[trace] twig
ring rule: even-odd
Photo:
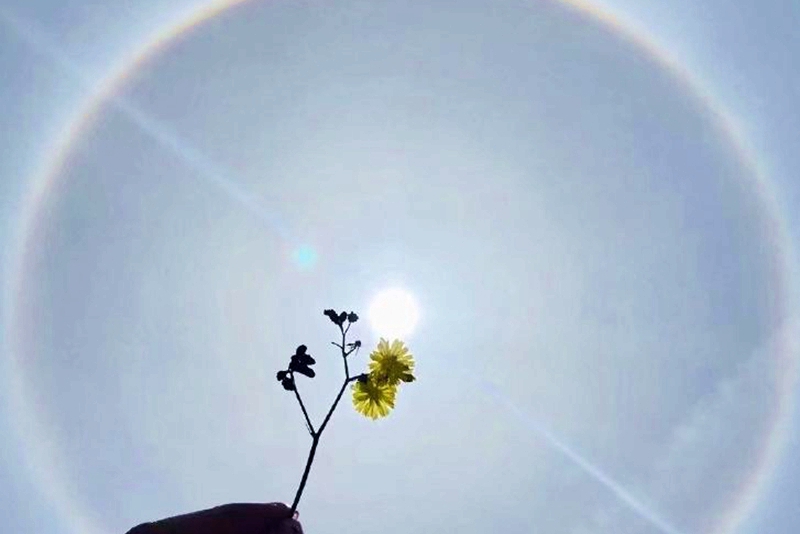
[[[297,491],[291,507],[291,513],[294,514],[307,481],[319,441],[319,434],[312,434],[312,444],[302,477]]]
[[[348,356],[360,348],[357,346],[347,352],[346,348],[346,336],[351,324],[348,324],[346,329],[339,325],[342,336],[342,340],[341,345],[337,343],[333,342],[335,346],[339,347],[342,355],[344,366],[345,378],[341,387],[334,401],[322,422],[318,430],[314,430],[296,387],[295,388],[295,393],[299,402],[309,428],[312,439],[312,443],[302,477],[291,507],[292,514],[296,511],[298,505],[306,484],[321,436],[329,422],[345,391],[348,385],[358,379],[358,377],[351,377],[349,373]]]
[[[313,437],[315,433],[314,427],[311,421],[306,408],[299,393],[299,391],[297,387],[297,383],[294,379],[294,373],[291,374],[294,384],[294,392],[297,400],[300,406],[306,422],[309,432]]]

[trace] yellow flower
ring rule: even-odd
[[[415,380],[413,374],[415,362],[404,343],[399,340],[395,340],[390,343],[382,337],[376,348],[370,355],[371,361],[369,365],[370,373],[370,378],[378,384],[385,384],[396,386],[403,382],[411,382]]]
[[[374,419],[387,416],[390,411],[394,408],[397,389],[396,386],[385,384],[377,384],[370,378],[365,381],[356,381],[352,388],[353,390],[353,405],[357,411],[367,417]]]

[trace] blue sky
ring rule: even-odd
[[[399,283],[417,295],[423,316],[408,341],[419,362],[419,381],[402,392],[395,414],[376,425],[343,404],[323,442],[301,509],[307,532],[458,530],[561,533],[790,533],[799,520],[800,435],[785,416],[778,425],[787,445],[766,471],[758,467],[772,436],[776,406],[797,405],[785,376],[796,356],[795,291],[775,275],[776,258],[797,240],[797,94],[798,8],[789,2],[610,2],[604,6],[690,72],[693,86],[674,76],[640,46],[592,18],[548,1],[373,6],[359,1],[314,5],[248,2],[172,40],[126,79],[72,141],[19,255],[26,194],[53,154],[52,147],[108,75],[161,28],[202,7],[192,3],[4,1],[0,15],[0,104],[0,176],[4,342],[0,485],[0,518],[5,530],[25,533],[122,532],[137,522],[231,501],[290,500],[309,445],[297,409],[272,378],[296,345],[305,342],[319,361],[319,378],[304,387],[312,414],[322,415],[339,378],[323,307],[366,309],[372,294]],[[765,202],[741,150],[709,112],[708,101],[733,116],[776,202]],[[748,508],[735,530],[720,530],[726,518]],[[785,222],[789,236],[776,244],[773,221]],[[365,321],[358,330],[367,347],[377,340]],[[755,472],[765,479],[755,494],[746,491]]]

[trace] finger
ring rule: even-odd
[[[284,503],[279,503],[271,503],[261,504],[263,516],[268,519],[280,520],[290,518],[293,516],[291,508]]]
[[[290,518],[279,522],[273,529],[268,532],[268,534],[303,534],[303,529],[301,523],[294,518]]]
[[[138,527],[129,534],[159,534],[163,533],[178,534],[260,534],[271,531],[282,526],[286,521],[293,521],[291,508],[282,503],[235,503],[224,505],[209,509],[164,519]],[[287,530],[284,532],[303,532],[299,530]]]

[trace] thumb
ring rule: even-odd
[[[295,512],[294,517],[281,520],[269,534],[304,534],[301,523],[296,518],[300,516]]]

